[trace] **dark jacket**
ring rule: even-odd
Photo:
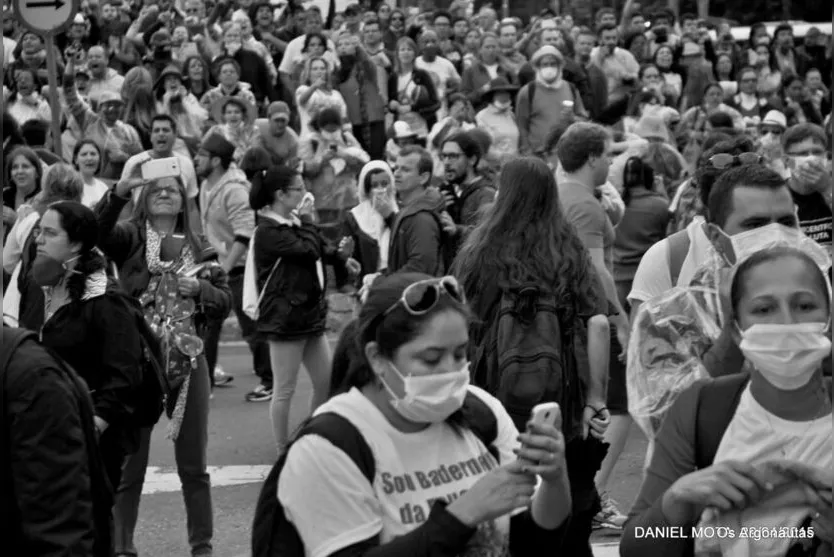
[[[424,93],[420,95],[416,101],[412,103],[412,110],[417,113],[426,121],[429,132],[437,121],[436,114],[441,105],[441,101],[438,96],[434,81],[430,74],[424,70],[414,68],[412,72],[412,79],[415,86],[424,88]],[[398,76],[396,72],[392,71],[388,80],[388,97],[389,103],[392,101],[399,101],[398,80]]]
[[[461,84],[461,92],[467,95],[476,113],[482,109],[488,104],[484,98],[485,94],[482,88],[492,81],[489,72],[482,62],[477,61],[464,71]],[[518,82],[512,72],[499,63],[497,73],[499,77],[503,77],[511,84]]]
[[[92,495],[87,462],[87,449],[77,400],[54,357],[35,342],[27,341],[21,344],[3,373],[1,390],[3,394],[0,435],[0,520],[6,546],[12,554],[48,557],[93,556],[94,528]]]
[[[257,325],[257,332],[287,340],[322,334],[326,328],[328,307],[326,294],[327,290],[327,274],[323,268],[324,263],[344,268],[345,261],[338,255],[337,251],[323,236],[320,229],[305,217],[299,227],[264,217],[259,223],[250,247],[254,252],[254,260],[258,275],[256,283],[259,292],[265,289]],[[279,257],[280,262],[268,285],[267,280]],[[317,267],[319,260],[322,265],[322,276],[320,282]]]
[[[455,202],[447,207],[447,211],[457,225],[457,231],[454,238],[444,243],[444,247],[447,266],[451,263],[469,232],[478,224],[485,209],[495,201],[496,190],[490,181],[482,176],[478,176],[464,185],[459,196],[455,195]],[[441,191],[454,192],[454,186],[450,185],[441,186]]]
[[[122,299],[117,285],[112,281],[101,295],[95,294],[87,300],[73,301],[59,308],[43,326],[41,332],[43,344],[52,349],[80,374],[89,388],[93,398],[95,413],[115,428],[132,429],[129,420],[135,404],[135,396],[141,381],[142,362],[144,357],[139,333],[133,316]]]
[[[119,221],[119,215],[129,200],[119,197],[111,190],[104,196],[95,209],[99,225],[99,246],[108,258],[113,261],[118,269],[121,286],[128,295],[137,299],[147,290],[151,277],[146,261],[146,228],[134,219]],[[197,277],[201,285],[200,295],[196,298],[198,314],[195,318],[195,323],[198,333],[202,333],[207,322],[211,320],[223,320],[229,314],[232,302],[227,274],[217,264],[206,267]],[[196,252],[195,258],[199,258],[200,254]]]
[[[258,53],[242,48],[236,52],[234,56],[230,56],[225,52],[218,57],[215,62],[223,58],[232,57],[239,65],[241,70],[240,81],[250,84],[252,92],[259,104],[264,102],[265,98],[271,101],[280,100],[269,74],[265,60]]]
[[[440,277],[444,271],[443,254],[443,232],[438,216],[444,209],[445,203],[438,190],[433,187],[428,187],[423,195],[407,206],[402,207],[392,228],[387,273],[404,272],[416,272]]]
[[[379,266],[380,254],[380,248],[379,243],[361,229],[354,216],[349,210],[342,225],[342,237],[346,236],[352,238],[355,246],[353,256],[360,264],[362,269],[357,279],[357,284],[362,284],[362,280],[366,274],[375,273]],[[386,225],[390,228],[396,223],[396,213],[392,213],[386,220]]]

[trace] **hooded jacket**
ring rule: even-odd
[[[389,179],[389,186],[386,192],[393,204],[397,207],[393,185],[394,181],[393,174],[388,164],[383,161],[371,161],[364,166],[359,175],[358,186],[358,195],[360,203],[346,214],[343,226],[343,235],[353,238],[355,247],[354,258],[363,266],[358,280],[360,284],[363,277],[368,274],[383,270],[387,267],[391,234],[391,229],[396,221],[397,209],[385,219],[373,206],[373,200],[369,197],[364,184],[369,174],[374,171],[380,170],[386,173]]]
[[[392,228],[387,273],[404,272],[415,272],[440,277],[445,271],[443,247],[444,235],[439,216],[445,210],[445,200],[436,187],[428,187],[420,197],[401,209]]]

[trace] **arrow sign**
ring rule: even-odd
[[[53,1],[31,2],[27,2],[26,5],[27,8],[37,8],[52,7],[57,10],[66,4],[61,0],[51,0]]]

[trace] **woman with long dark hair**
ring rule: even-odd
[[[107,184],[97,178],[102,166],[102,155],[101,150],[96,142],[90,139],[83,139],[76,144],[73,150],[72,163],[83,179],[84,185],[84,194],[81,202],[92,209],[98,202],[110,188]]]
[[[231,295],[226,274],[216,261],[209,259],[212,254],[189,220],[185,188],[180,178],[168,177],[148,182],[134,178],[120,181],[96,208],[100,231],[100,246],[118,268],[120,282],[127,293],[140,301],[146,322],[161,341],[167,378],[173,389],[167,398],[166,411],[169,418],[168,438],[173,440],[177,467],[185,498],[189,529],[189,542],[193,554],[210,551],[213,528],[209,474],[207,470],[207,454],[210,377],[203,339],[206,325],[211,321],[226,318],[231,306]],[[116,527],[116,554],[134,554],[133,538],[149,451],[152,428],[142,428],[138,449],[125,463],[124,478],[118,489],[115,511]],[[130,219],[116,222],[136,187],[142,188]]]
[[[136,404],[144,357],[140,336],[134,317],[117,284],[106,276],[106,259],[96,247],[99,229],[95,214],[80,202],[60,201],[49,206],[40,221],[36,238],[37,255],[24,280],[45,289],[44,322],[39,328],[43,344],[51,348],[79,373],[90,389],[96,413],[95,422],[100,436],[99,445],[110,484],[119,486],[124,458],[137,449],[138,431],[131,421],[131,413]]]
[[[606,297],[587,251],[573,227],[563,215],[553,171],[540,158],[522,157],[508,162],[503,168],[498,179],[498,196],[477,227],[469,234],[454,263],[453,269],[471,306],[475,319],[470,331],[469,355],[473,361],[472,378],[475,385],[486,384],[477,356],[499,316],[499,310],[506,295],[517,293],[531,284],[536,285],[541,295],[552,296],[558,306],[562,342],[554,338],[559,350],[574,357],[565,360],[565,377],[561,378],[564,389],[555,395],[562,410],[568,467],[573,495],[572,527],[562,548],[566,555],[590,555],[589,540],[592,520],[599,508],[599,499],[594,482],[594,474],[601,462],[601,457],[591,462],[594,445],[606,430],[609,419],[604,384],[607,376],[610,335]],[[572,467],[571,458],[579,458],[584,472]],[[585,350],[590,357],[584,361],[577,356]]]

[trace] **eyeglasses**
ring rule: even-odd
[[[737,155],[733,155],[724,153],[711,156],[709,162],[713,168],[721,170],[736,166],[751,164],[758,164],[763,161],[763,157],[756,153],[747,152]]]
[[[772,127],[762,126],[760,129],[761,134],[765,134],[782,135],[783,131],[784,130],[780,127]]]
[[[400,299],[383,313],[383,317],[386,316],[401,305],[411,316],[421,316],[431,311],[437,304],[443,295],[447,295],[460,304],[465,303],[465,298],[456,279],[451,276],[445,276],[438,279],[430,279],[416,282],[408,286],[404,291]]]

